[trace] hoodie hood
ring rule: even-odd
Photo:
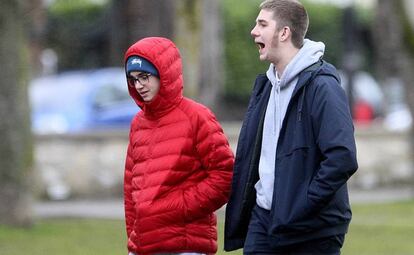
[[[286,67],[282,75],[278,74],[280,79],[280,87],[282,88],[290,84],[293,79],[297,78],[298,74],[308,67],[317,62],[324,54],[325,47],[324,43],[320,42],[315,42],[305,38],[303,47],[299,51]],[[266,74],[268,79],[272,82],[273,86],[278,79],[276,74],[274,65],[270,64],[269,68]]]
[[[151,102],[145,102],[134,87],[128,86],[129,93],[136,103],[143,111],[146,116],[158,117],[165,114],[177,106],[183,97],[182,63],[180,54],[178,49],[173,42],[168,39],[160,37],[149,37],[138,41],[128,48],[124,57],[124,66],[126,66],[127,60],[130,56],[138,56],[144,58],[152,63],[156,68],[158,70],[160,82],[160,88],[158,93]]]

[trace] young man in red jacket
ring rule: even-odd
[[[129,93],[142,110],[132,119],[126,160],[124,186],[125,212],[129,254],[214,254],[217,250],[216,215],[213,213],[227,202],[230,190],[234,157],[224,133],[213,113],[204,106],[183,96],[182,64],[180,54],[174,43],[167,39],[158,37],[143,38],[131,46],[125,54],[125,64]]]

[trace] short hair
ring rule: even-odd
[[[274,18],[277,23],[277,29],[280,31],[283,27],[287,26],[291,29],[292,33],[292,41],[293,45],[297,48],[301,48],[307,31],[308,30],[309,20],[307,12],[303,5],[299,1],[293,0],[266,0],[259,5],[261,10],[265,9],[274,12]]]

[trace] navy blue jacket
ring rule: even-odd
[[[353,124],[345,92],[341,87],[336,68],[323,60],[301,72],[288,106],[279,137],[276,154],[274,191],[271,212],[272,223],[269,227],[269,236],[272,246],[279,247],[316,238],[346,233],[351,219],[351,213],[346,182],[357,169],[356,150]],[[259,75],[256,80],[239,138],[236,155],[231,194],[226,210],[225,235],[225,250],[230,251],[243,247],[253,206],[256,204],[256,192],[254,186],[259,179],[258,170],[260,155],[264,117],[271,89],[271,84],[265,75]]]

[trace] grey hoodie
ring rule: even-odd
[[[280,78],[275,69],[274,65],[271,64],[266,74],[272,86],[271,92],[265,115],[261,151],[259,165],[259,180],[255,186],[257,194],[256,201],[259,206],[265,209],[270,210],[272,203],[273,192],[274,188],[275,161],[278,140],[280,131],[286,111],[294,89],[298,79],[298,74],[305,69],[318,61],[324,55],[325,45],[321,42],[316,42],[306,39],[303,46],[286,67]]]

